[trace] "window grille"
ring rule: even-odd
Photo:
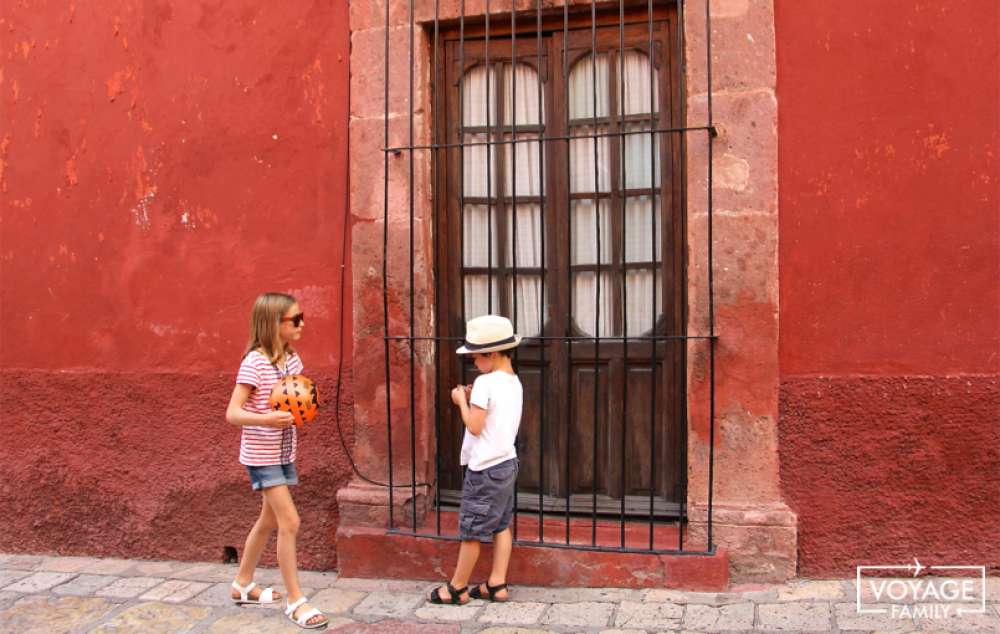
[[[515,368],[526,368],[538,390],[537,420],[518,443],[537,443],[538,469],[531,475],[534,492],[515,491],[514,539],[518,544],[648,553],[711,554],[715,415],[715,343],[712,261],[712,162],[711,19],[708,0],[704,0],[707,117],[703,125],[686,124],[684,6],[683,0],[552,5],[536,0],[534,10],[516,11],[512,0],[494,14],[489,0],[482,16],[466,16],[464,0],[457,21],[443,22],[435,0],[433,19],[417,27],[413,0],[406,0],[409,31],[407,144],[392,147],[389,137],[390,19],[391,0],[385,1],[383,299],[390,532],[457,540],[456,531],[443,528],[442,505],[450,500],[442,473],[449,470],[441,420],[450,413],[447,379],[457,373],[466,384],[469,366],[451,359],[462,336],[447,324],[490,312],[506,314],[533,349],[515,351]],[[673,433],[679,434],[680,452],[671,457],[657,454],[668,404],[661,388],[669,371],[682,401],[686,398],[686,345],[695,339],[708,342],[709,435],[706,547],[685,548],[686,470],[675,468],[674,503],[664,503],[657,488],[671,459],[685,461],[686,404],[674,403]],[[708,333],[687,334],[685,250],[687,137],[696,133],[707,139],[707,237]],[[434,248],[420,256],[434,262],[435,334],[420,335],[415,316],[415,154],[427,152],[432,163]],[[416,348],[421,343],[433,346],[437,400],[434,412],[434,520],[426,523],[417,489]],[[435,118],[431,144],[414,143],[414,31],[424,27],[431,39],[431,106]],[[389,244],[390,154],[407,156],[408,245]],[[409,271],[408,332],[389,327],[389,261],[405,254]],[[613,421],[611,399],[628,412],[630,391],[640,392],[649,416],[648,455],[640,456],[629,435],[627,414]],[[396,342],[408,350],[409,421],[393,420],[390,368]],[[393,426],[408,425],[410,482],[394,484]],[[393,490],[409,486],[411,510],[401,522],[393,514]],[[592,420],[586,450],[575,436],[574,419]],[[618,544],[598,543],[598,525],[618,527]],[[557,436],[562,444],[556,471],[544,457]],[[628,493],[630,486],[649,488],[647,500]],[[579,478],[589,478],[590,492],[573,492]],[[563,495],[549,495],[553,479],[559,479]],[[581,453],[591,459],[590,466],[575,464]],[[555,383],[561,399],[546,399]],[[662,526],[675,527],[665,544]]]

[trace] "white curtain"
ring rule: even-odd
[[[502,266],[522,268],[542,268],[542,217],[540,204],[518,200],[517,205],[509,204],[504,208],[495,200],[491,209],[481,204],[467,204],[463,211],[464,248],[463,263],[470,267]],[[464,126],[497,126],[500,121],[507,126],[534,126],[542,123],[539,107],[539,78],[535,69],[525,64],[515,66],[491,66],[488,75],[485,66],[477,66],[467,73],[462,84]],[[518,131],[516,144],[468,146],[463,151],[463,193],[465,197],[494,197],[499,193],[498,180],[502,178],[504,196],[543,196],[542,157],[536,131]],[[466,318],[470,318],[490,312],[499,313],[501,292],[509,306],[517,311],[511,316],[519,333],[533,336],[541,331],[543,305],[541,275],[518,272],[515,280],[509,279],[501,289],[501,278],[493,276],[492,281],[485,275],[466,275],[464,281]],[[503,227],[508,248],[501,255],[498,245],[500,218],[507,219]],[[464,133],[464,142],[484,142],[489,138],[483,133]],[[492,133],[491,140],[513,140],[513,135],[499,131]],[[498,74],[504,97],[498,109]],[[504,172],[498,175],[498,166],[502,163]],[[487,260],[491,249],[493,257]],[[492,234],[492,247],[488,246]]]
[[[626,197],[623,223],[625,247],[622,259],[632,265],[622,279],[613,279],[609,272],[582,271],[574,274],[571,303],[575,323],[586,333],[602,336],[648,333],[663,308],[658,270],[661,259],[660,197],[636,194]],[[466,204],[463,213],[464,244],[463,261],[467,267],[542,267],[542,216],[539,204],[520,201],[504,208],[495,199],[489,211],[485,204]],[[483,64],[468,71],[462,85],[462,123],[467,127],[541,125],[544,103],[539,111],[539,79],[535,69],[525,64],[491,66],[489,72]],[[617,143],[625,166],[625,190],[657,188],[660,182],[659,134],[627,134],[624,141],[606,136],[570,141],[570,192],[603,195],[611,191],[611,143]],[[538,138],[536,131],[518,130],[518,144],[467,146],[463,151],[463,193],[465,197],[495,198],[502,187],[506,196],[544,196],[544,179],[538,168],[545,162],[537,142],[519,142]],[[538,334],[544,320],[540,275],[518,272],[516,283],[469,273],[464,280],[466,317],[499,311],[501,294],[517,314],[511,315],[522,335]],[[592,121],[610,116],[609,55],[600,54],[581,58],[569,72],[568,101],[572,136],[607,134],[609,125]],[[571,263],[585,265],[612,263],[612,214],[623,213],[610,207],[609,200],[577,199],[571,204]],[[660,110],[657,80],[650,86],[650,63],[644,52],[626,51],[620,62],[624,67],[624,92],[616,85],[614,92],[620,114],[647,116]],[[483,143],[489,140],[511,140],[510,132],[498,130],[488,137],[486,131],[464,132],[465,143]],[[614,290],[621,284],[627,307],[623,324],[615,326]],[[656,124],[641,120],[625,124],[628,131],[648,130]],[[499,230],[505,230],[507,249],[499,253]],[[515,246],[513,215],[517,217]],[[497,99],[501,87],[504,99]]]
[[[576,325],[588,334],[607,335],[639,335],[650,331],[661,308],[659,277],[655,272],[661,258],[659,197],[635,195],[626,198],[623,225],[625,244],[624,261],[632,263],[646,263],[647,267],[629,270],[622,281],[602,272],[600,278],[593,272],[574,273],[572,308]],[[650,188],[659,186],[659,142],[656,134],[626,135],[623,143],[617,138],[601,137],[594,139],[573,140],[570,144],[570,185],[572,193],[603,193],[611,190],[610,143],[621,143],[620,154],[625,173],[624,189]],[[572,136],[600,134],[608,130],[608,125],[589,122],[572,125],[572,120],[607,117],[609,112],[609,58],[605,53],[596,57],[588,56],[576,63],[569,75],[569,102]],[[609,201],[577,200],[572,203],[572,244],[571,263],[576,264],[596,264],[598,260],[598,222],[600,226],[600,263],[611,263],[611,213],[621,213],[620,209],[609,209]],[[656,83],[650,88],[650,64],[646,54],[628,50],[621,59],[624,69],[624,95],[618,81],[614,92],[618,102],[618,112],[627,115],[647,115],[659,109]],[[622,284],[626,305],[624,325],[616,327],[614,323],[614,285]],[[625,124],[628,131],[649,130],[653,124],[645,121]],[[658,166],[653,170],[653,152]],[[654,227],[657,240],[653,245]]]

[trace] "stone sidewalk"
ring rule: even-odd
[[[628,633],[655,632],[967,632],[1000,633],[1000,578],[989,579],[987,613],[934,620],[913,616],[904,618],[856,613],[854,580],[803,581],[773,586],[737,587],[726,593],[712,593],[604,588],[581,589],[513,587],[511,601],[505,604],[473,601],[465,606],[435,606],[422,598],[435,584],[423,581],[374,580],[338,578],[335,573],[301,572],[301,582],[313,605],[325,611],[330,621],[328,632],[348,633],[361,632],[468,633],[500,634],[558,632]],[[235,607],[229,600],[229,585],[235,573],[235,565],[0,554],[0,633],[141,632],[275,633],[300,631],[274,606]],[[280,586],[278,570],[261,568],[256,581]]]

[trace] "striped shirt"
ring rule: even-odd
[[[241,464],[249,466],[265,466],[291,463],[296,459],[297,439],[297,428],[293,425],[284,429],[256,426],[243,426],[239,459]],[[251,386],[253,390],[243,407],[246,411],[256,413],[266,413],[270,412],[269,397],[272,389],[282,376],[303,373],[303,365],[299,355],[292,353],[286,359],[286,372],[282,372],[259,351],[254,350],[248,353],[242,362],[238,372],[236,383]]]

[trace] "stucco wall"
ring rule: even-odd
[[[859,563],[892,563],[918,556],[922,563],[1000,565],[1000,549],[995,534],[1000,514],[1000,426],[1000,288],[1000,183],[997,160],[1000,113],[1000,5],[993,0],[967,0],[942,3],[903,1],[832,3],[822,0],[776,1],[779,120],[780,240],[781,483],[786,500],[799,516],[799,572],[804,575],[850,574]]]
[[[215,560],[226,545],[240,546],[260,506],[237,459],[239,432],[222,418],[247,334],[250,304],[259,291],[278,290],[297,294],[308,317],[300,349],[326,405],[323,417],[303,433],[298,499],[303,520],[300,554],[306,568],[335,565],[336,491],[350,473],[334,427],[334,389],[340,354],[340,314],[350,310],[350,269],[344,307],[339,300],[346,207],[349,34],[346,3],[126,1],[100,3],[8,2],[0,11],[0,192],[2,202],[0,394],[4,402],[0,489],[5,550]],[[350,394],[350,350],[346,349],[344,392]],[[345,397],[345,432],[351,442],[351,406]]]

